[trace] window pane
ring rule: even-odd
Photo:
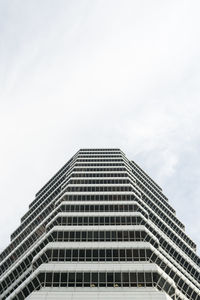
[[[71,285],[71,287],[75,285],[75,273],[69,273],[69,282],[68,286],[70,287]]]
[[[121,273],[115,273],[115,283],[118,283],[119,287],[121,283]]]
[[[138,273],[138,281],[139,283],[143,283],[144,281],[144,274],[142,273]]]
[[[85,249],[80,249],[79,252],[79,258],[80,260],[84,260],[85,256]]]
[[[107,286],[113,286],[114,282],[113,277],[113,273],[107,273]]]
[[[100,253],[99,257],[100,255],[100,261],[105,261],[105,249],[100,249],[99,253]]]
[[[62,273],[61,276],[61,287],[66,287],[67,285],[67,273]]]
[[[76,286],[82,286],[83,278],[83,274],[81,273],[76,273]]]
[[[84,273],[84,286],[90,286],[90,273]]]
[[[97,284],[98,282],[98,273],[92,273],[92,283],[93,283]]]
[[[129,285],[129,273],[123,273],[122,276],[123,282],[123,286],[128,287]]]
[[[137,282],[136,273],[130,273],[130,283],[132,287],[136,287],[137,286]]]
[[[100,283],[105,283],[106,281],[106,276],[105,275],[107,274],[103,273],[99,273],[99,279]]]

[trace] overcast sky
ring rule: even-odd
[[[157,182],[161,185],[172,206],[176,209],[178,218],[186,225],[186,232],[198,244],[198,254],[200,247],[200,69],[200,0],[133,0],[129,1],[105,0],[69,0],[0,0],[0,171],[0,200],[1,204],[0,233],[0,251],[8,245],[10,235],[20,223],[20,218],[26,211],[35,194],[80,147],[119,147],[126,153],[128,158],[135,161]]]

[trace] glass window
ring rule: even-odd
[[[106,240],[109,241],[110,239],[110,232],[108,231],[106,231]]]
[[[93,249],[93,261],[98,261],[98,249]]]
[[[100,241],[104,241],[104,232],[100,232]]]
[[[71,261],[71,249],[67,249],[66,252],[66,259],[67,261]]]
[[[133,257],[134,261],[138,261],[139,259],[139,254],[138,249],[133,249]]]
[[[113,273],[107,273],[107,286],[113,286],[114,282]]]
[[[62,287],[66,287],[67,285],[67,275],[69,274],[65,273],[61,273],[61,282],[60,286]]]
[[[79,252],[79,261],[84,261],[85,259],[85,250],[84,249],[80,249]]]
[[[116,225],[120,225],[120,217],[116,217]]]
[[[105,261],[105,249],[100,249],[99,253],[99,257],[100,261]]]
[[[60,255],[59,261],[64,261],[65,251],[62,249],[60,249],[59,257]]]
[[[121,286],[121,273],[115,273],[115,284],[117,284],[117,286]]]
[[[126,231],[123,232],[124,236],[124,241],[128,241],[129,239],[128,232]]]
[[[92,232],[88,232],[88,241],[92,241]]]
[[[86,250],[86,261],[91,261],[91,250],[87,249]]]
[[[139,241],[140,239],[140,232],[138,231],[135,232],[136,240]]]
[[[68,285],[69,287],[73,287],[75,284],[75,273],[69,273],[69,278]]]
[[[132,261],[132,249],[126,249],[127,261]]]
[[[78,250],[77,249],[73,249],[73,260],[75,260],[76,261],[78,257]]]
[[[137,280],[136,273],[130,273],[130,284],[132,287],[136,287],[137,285]]]
[[[70,241],[74,241],[74,236],[75,234],[72,230],[70,233]]]
[[[112,261],[112,253],[111,249],[107,249],[106,252],[106,260],[108,261]]]
[[[76,240],[79,241],[80,241],[80,232],[76,232]]]
[[[63,240],[63,232],[58,232],[58,240],[61,241]]]
[[[94,234],[94,241],[98,241],[99,232],[95,231]]]
[[[100,287],[105,287],[106,285],[106,274],[104,273],[99,273],[99,279],[100,285],[99,283]]]
[[[86,287],[90,286],[90,273],[84,273],[84,286]]]
[[[118,250],[120,251],[120,259],[121,261],[125,261],[125,250],[123,249]]]
[[[138,273],[138,282],[140,283],[144,283],[144,273]]]
[[[112,241],[116,241],[116,232],[113,231],[112,234]]]
[[[46,286],[51,286],[52,284],[52,278],[53,274],[51,273],[46,273]]]
[[[98,282],[98,273],[92,273],[92,282],[93,284],[97,284]]]
[[[119,257],[118,256],[118,249],[113,249],[113,261],[118,261]]]
[[[118,234],[118,241],[122,241],[122,231],[120,231],[116,234]]]
[[[128,287],[129,285],[129,273],[122,273],[123,286]]]
[[[109,225],[109,217],[105,217],[105,225]]]
[[[56,286],[59,286],[60,278],[60,273],[54,273],[53,276],[53,280],[54,284],[52,285]]]
[[[140,259],[144,260],[145,258],[145,251],[146,250],[142,249],[140,251]]]
[[[82,286],[83,278],[83,274],[81,273],[76,273],[76,285],[77,287],[81,287]]]
[[[65,231],[64,234],[64,240],[67,241],[68,241],[68,237],[69,233]]]
[[[86,232],[82,232],[82,241],[86,241]]]

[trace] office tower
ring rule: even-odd
[[[80,149],[36,195],[27,212],[21,219],[21,225],[12,233],[10,245],[0,254],[0,273],[1,299],[54,299],[58,300],[65,299],[96,299],[100,300],[115,299],[157,300],[164,299],[184,300],[189,299],[200,299],[199,280],[199,268],[200,260],[196,253],[196,245],[185,233],[184,225],[177,218],[174,210],[158,185],[133,161],[129,161],[120,149]]]

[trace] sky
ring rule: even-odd
[[[170,203],[177,210],[177,216],[186,226],[186,232],[197,244],[199,255],[200,251],[200,152],[200,20],[199,16],[200,4],[199,0],[140,0],[80,0],[67,1],[63,0],[1,0],[0,5],[0,185],[1,216],[0,221],[0,251],[8,245],[10,234],[20,225],[20,218],[27,212],[29,203],[34,199],[36,192],[82,147],[116,147],[121,149],[129,158],[139,164],[162,188]]]

